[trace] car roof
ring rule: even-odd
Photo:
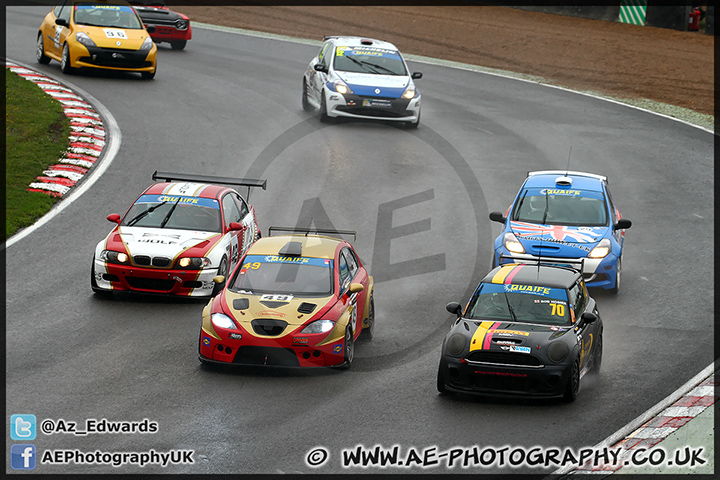
[[[482,279],[481,283],[511,284],[514,285],[533,285],[566,289],[572,287],[580,276],[579,272],[571,268],[533,264],[506,264],[495,268],[491,271]]]
[[[334,259],[335,253],[339,244],[347,243],[340,239],[318,235],[278,235],[258,239],[250,248],[247,253],[249,255],[286,255],[290,252],[298,253],[297,249],[299,244],[301,256],[306,257]]]
[[[327,39],[331,38],[335,39],[335,44],[343,46],[360,47],[364,46],[394,50],[399,50],[396,46],[391,43],[384,41],[367,37],[351,36],[334,36],[330,37],[324,37]]]
[[[217,199],[222,195],[228,191],[235,191],[227,186],[189,182],[158,182],[150,186],[145,190],[144,194],[166,195],[174,195],[194,197]]]
[[[551,171],[539,171],[537,172],[529,172],[524,184],[524,188],[543,188],[552,187],[573,189],[580,190],[603,191],[603,184],[607,183],[606,177],[598,175],[581,172]]]

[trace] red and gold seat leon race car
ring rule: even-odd
[[[330,367],[349,368],[353,360],[355,344],[361,334],[369,341],[374,334],[374,282],[350,242],[327,235],[356,235],[349,231],[270,227],[270,236],[259,239],[249,249],[219,295],[213,298],[203,310],[199,344],[199,360],[204,363],[215,363],[293,367]],[[285,235],[272,235],[277,231],[293,232]]]
[[[157,182],[146,189],[123,216],[111,214],[106,219],[117,224],[95,248],[91,272],[91,288],[96,293],[123,291],[161,295],[192,296],[213,296],[222,289],[222,285],[213,281],[216,276],[225,276],[234,269],[241,257],[254,241],[261,236],[253,207],[235,190],[225,185],[244,186],[266,188],[266,180],[242,179],[175,173],[155,172],[152,177]]]

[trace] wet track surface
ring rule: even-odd
[[[194,450],[194,465],[123,467],[80,465],[38,467],[36,473],[367,473],[378,470],[342,469],[341,452],[357,445],[446,450],[454,446],[585,447],[595,445],[684,383],[713,361],[713,138],[709,132],[635,109],[541,85],[412,61],[411,70],[425,74],[417,84],[423,95],[422,121],[417,131],[385,123],[345,121],[326,124],[300,107],[302,73],[318,46],[197,29],[184,52],[160,46],[156,80],[143,82],[138,75],[92,72],[63,76],[56,61],[44,67],[34,62],[34,40],[46,8],[9,7],[6,12],[7,58],[74,84],[100,101],[113,114],[122,132],[122,145],[111,167],[84,195],[47,224],[7,250],[7,343],[6,366],[7,415],[30,412],[40,419],[140,421],[146,418],[160,425],[153,434],[39,435],[37,449],[132,451]],[[349,229],[359,232],[354,245],[375,279],[376,339],[356,347],[356,362],[348,372],[205,368],[196,360],[200,315],[205,302],[125,295],[94,297],[88,285],[93,246],[111,229],[107,214],[122,213],[150,182],[154,170],[268,179],[268,189],[250,192],[263,234],[270,225]],[[603,370],[599,378],[585,377],[576,403],[488,399],[438,395],[434,386],[441,343],[452,319],[445,309],[447,301],[465,301],[489,267],[492,242],[501,227],[488,219],[488,211],[505,210],[529,170],[565,168],[572,147],[571,169],[606,174],[617,206],[634,225],[627,231],[621,294],[593,291],[605,326]],[[306,455],[320,445],[330,450],[328,462],[316,470],[307,466]],[[427,469],[392,469],[392,473],[447,473],[444,462]],[[548,472],[553,470],[523,468],[501,473]]]

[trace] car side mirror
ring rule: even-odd
[[[146,26],[145,28],[148,33],[151,34],[155,32],[156,31],[156,27],[154,26]]]
[[[314,70],[319,72],[328,73],[328,69],[327,66],[321,63],[319,63],[314,65]]]
[[[489,215],[489,219],[496,222],[503,223],[503,225],[506,221],[506,217],[500,212],[494,211],[496,212],[491,212]]]
[[[597,315],[591,312],[586,312],[581,315],[581,319],[586,323],[589,324],[594,323],[598,319]]]
[[[414,72],[411,74],[411,78],[414,79],[418,79],[422,78],[423,74],[420,72]]]
[[[360,283],[351,283],[348,290],[348,293],[353,293],[360,292],[364,290],[364,286]]]
[[[112,213],[114,214],[111,214],[106,217],[108,221],[119,224],[120,222],[121,216],[118,214]]]
[[[623,219],[619,219],[617,223],[613,226],[615,230],[624,229],[630,228],[632,226],[632,222],[630,220],[622,218]]]
[[[217,284],[222,284],[225,280],[225,276],[221,275],[216,275],[218,276],[213,277],[213,282]]]
[[[231,231],[240,230],[244,230],[248,227],[247,226],[241,223],[237,222],[231,222],[229,225],[229,230]]]
[[[450,313],[451,313],[455,314],[458,318],[462,316],[462,306],[457,302],[449,302],[446,306],[446,310]]]
[[[56,18],[55,23],[56,25],[65,26],[67,27],[68,25],[68,21],[62,18]]]

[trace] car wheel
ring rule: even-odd
[[[225,281],[219,284],[214,284],[212,295],[213,298],[222,291],[225,286],[227,282],[228,269],[228,265],[227,258],[223,257],[218,268],[217,275],[221,275],[225,276]]]
[[[156,74],[157,67],[151,72],[141,72],[141,75],[142,79],[147,80],[153,80]]]
[[[364,332],[364,338],[366,341],[370,341],[374,338],[375,321],[374,298],[372,293],[371,293],[368,316],[367,320],[368,326],[363,328],[362,332]]]
[[[619,292],[621,280],[622,262],[622,257],[619,257],[617,263],[615,281],[615,285],[609,290],[613,293],[616,294]]]
[[[43,64],[48,64],[51,59],[44,54],[44,45],[43,36],[40,32],[37,39],[36,58],[38,63]]]
[[[417,121],[413,122],[407,122],[407,127],[411,129],[415,129],[418,128],[420,121],[420,112],[418,112],[418,116]]]
[[[346,328],[344,343],[344,362],[338,368],[345,369],[349,369],[351,365],[354,358],[354,342],[352,329],[349,324]]]
[[[438,367],[437,380],[437,389],[439,393],[444,394],[448,393],[448,390],[446,388],[445,376],[445,372],[442,365],[442,361]]]
[[[573,363],[571,368],[570,377],[568,380],[566,389],[564,393],[564,397],[568,402],[572,402],[576,400],[578,395],[580,381],[580,377],[579,358],[576,358]]]
[[[324,92],[322,92],[321,95],[320,119],[321,122],[328,123],[330,122],[330,118],[327,112],[327,108],[325,96]]]
[[[174,41],[170,42],[171,48],[174,50],[182,50],[186,47],[187,40],[184,40],[180,41]]]
[[[594,374],[599,374],[601,369],[603,350],[603,338],[602,333],[599,333],[598,336],[594,354],[593,359],[593,367],[591,371]]]
[[[308,98],[308,88],[307,83],[305,78],[303,76],[303,83],[302,102],[302,106],[303,110],[307,111],[311,111],[315,108],[309,103]]]
[[[69,48],[66,43],[63,48],[61,59],[61,71],[66,74],[70,74],[73,72],[73,68],[71,65],[70,55]]]
[[[95,257],[93,257],[91,268],[91,287],[93,292],[98,295],[107,295],[111,293],[110,291],[104,290],[99,288],[95,279],[95,270],[94,272]]]

